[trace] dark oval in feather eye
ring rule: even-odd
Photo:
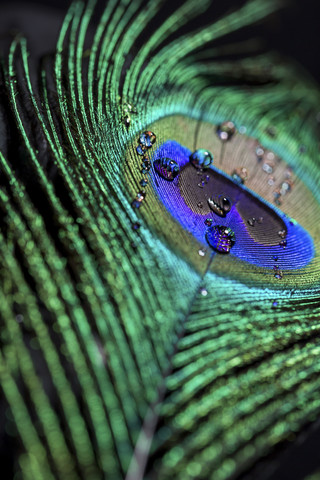
[[[287,270],[299,269],[306,266],[312,259],[314,255],[314,250],[312,238],[302,226],[292,221],[276,206],[267,201],[258,194],[237,181],[231,176],[213,165],[203,171],[195,168],[192,162],[192,151],[173,140],[168,140],[155,150],[153,160],[155,167],[164,158],[170,159],[179,166],[180,172],[174,182],[166,182],[161,175],[157,175],[157,168],[152,172],[154,188],[160,200],[175,219],[187,230],[202,243],[206,243],[207,228],[205,222],[210,214],[213,224],[232,229],[236,239],[233,248],[229,250],[231,255],[241,260],[257,266],[272,269],[274,265],[271,260],[273,256],[281,257],[281,268]]]

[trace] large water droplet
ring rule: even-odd
[[[206,235],[206,239],[208,243],[212,248],[218,252],[223,253],[229,253],[231,249],[235,243],[235,235],[231,228],[224,226],[219,225],[215,225],[210,227],[207,231]]]
[[[230,212],[231,208],[231,204],[230,200],[226,197],[222,195],[221,195],[217,198],[212,197],[208,199],[208,204],[212,211],[218,215],[222,217],[224,217]]]
[[[153,144],[154,144],[156,140],[156,136],[153,132],[149,131],[146,131],[140,135],[139,142],[139,143],[147,148],[151,148]]]
[[[153,163],[156,172],[162,177],[167,180],[173,180],[179,173],[180,168],[177,162],[169,158],[164,157],[156,160]]]
[[[216,131],[218,136],[219,136],[220,140],[225,141],[231,140],[232,136],[234,135],[236,131],[236,127],[232,121],[227,121],[222,123],[218,126]]]
[[[208,168],[213,162],[213,158],[214,158],[212,153],[205,149],[197,149],[190,155],[189,160],[191,164],[197,168],[201,168],[202,169]]]

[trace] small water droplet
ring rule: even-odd
[[[282,183],[280,189],[280,194],[283,195],[284,195],[291,191],[292,183],[293,182],[286,181]]]
[[[147,159],[143,161],[141,165],[142,168],[146,169],[150,169],[151,167],[151,163],[149,159]]]
[[[18,323],[22,323],[24,320],[24,316],[21,314],[17,314],[16,316],[16,320]]]
[[[267,182],[269,186],[273,186],[275,182],[274,178],[272,175],[270,178],[269,176],[268,182]]]
[[[231,140],[236,131],[236,127],[232,121],[228,121],[221,123],[217,128],[216,132],[221,141],[225,142]]]
[[[287,246],[287,241],[285,240],[281,240],[279,243],[280,246],[284,248]]]
[[[262,147],[260,146],[259,145],[256,149],[256,154],[258,162],[259,161],[261,161],[263,157],[265,152],[264,151]]]
[[[263,223],[263,217],[259,217],[257,221],[260,225],[261,224]]]
[[[267,126],[266,132],[270,137],[274,138],[276,135],[276,128],[273,126],[269,126],[268,128]]]
[[[206,226],[211,226],[213,222],[214,221],[210,218],[207,218],[204,222]]]
[[[206,251],[205,249],[199,249],[198,254],[203,257],[204,255],[205,257]]]
[[[277,302],[276,300],[272,302],[272,307],[275,308],[278,306],[278,300]]]
[[[235,243],[235,235],[231,228],[225,226],[219,225],[215,225],[210,227],[207,231],[206,235],[206,239],[208,243],[212,248],[218,252],[223,253],[229,253],[231,249]]]
[[[205,149],[197,149],[190,155],[189,160],[190,162],[194,167],[204,169],[209,167],[213,162],[213,158],[214,158],[212,153]]]
[[[123,124],[124,124],[126,128],[130,128],[129,127],[131,123],[131,118],[129,114],[128,114],[124,116],[123,119]]]
[[[247,223],[252,227],[254,227],[256,220],[254,217],[249,219],[248,218]]]
[[[299,147],[299,151],[300,153],[304,153],[308,150],[307,149],[306,145],[300,145]]]
[[[146,147],[141,145],[138,145],[136,148],[137,154],[143,156],[141,155],[145,155],[146,149]]]
[[[197,184],[199,188],[203,188],[205,186],[201,183],[203,182]]]
[[[267,174],[271,174],[273,171],[273,166],[269,163],[265,162],[262,167],[263,171],[267,173]]]
[[[278,266],[280,265],[274,265],[273,269],[274,271],[278,271],[280,267]]]
[[[151,148],[153,144],[154,144],[156,140],[156,136],[153,132],[149,131],[146,131],[140,135],[139,141],[140,145],[141,145],[147,148]]]
[[[201,289],[200,287],[200,294],[203,296],[207,296],[208,294],[208,292],[206,288],[202,287]]]
[[[140,185],[143,187],[147,186],[148,182],[148,179],[146,178],[140,180]]]
[[[132,229],[134,230],[138,230],[140,228],[141,224],[138,222],[136,222],[132,224]]]
[[[281,271],[278,271],[278,272],[274,274],[274,278],[279,279],[277,280],[281,280],[283,277],[283,276]]]
[[[163,157],[154,161],[153,164],[156,172],[163,178],[170,181],[174,179],[179,173],[180,168],[177,162],[169,158],[167,158]]]
[[[282,239],[286,237],[286,232],[283,228],[283,230],[279,230],[278,233],[278,234]]]
[[[242,135],[246,133],[247,129],[245,126],[240,126],[238,131],[240,132],[238,133]]]
[[[203,208],[203,202],[198,202],[197,206],[200,208]]]
[[[244,167],[240,167],[233,170],[232,175],[233,180],[238,183],[243,185],[248,178],[248,172],[246,168]]]
[[[275,255],[272,257],[274,261],[278,261],[278,256]]]
[[[140,208],[141,204],[141,202],[137,200],[134,200],[132,203],[132,207],[134,208],[138,208],[136,209]]]

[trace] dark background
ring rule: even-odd
[[[320,0],[287,0],[286,7],[257,25],[249,27],[245,33],[236,34],[235,41],[252,37],[261,39],[264,51],[272,50],[281,54],[285,60],[297,62],[320,84],[320,63],[319,59],[320,43],[319,25],[320,21]],[[10,0],[10,2],[0,0],[0,40],[5,37],[14,35],[15,31],[19,30],[26,33],[29,43],[29,48],[33,55],[39,55],[49,49],[53,49],[62,20],[70,2],[66,0],[44,0],[22,1]],[[303,480],[311,473],[318,471],[320,476],[320,420],[312,425],[307,426],[294,442],[284,445],[261,463],[259,468],[246,475],[242,480]],[[244,0],[212,0],[212,5],[205,18],[207,22],[216,20],[232,9],[243,4]],[[100,5],[105,3],[101,0]]]

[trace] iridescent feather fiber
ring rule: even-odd
[[[271,55],[242,55],[231,61],[222,56],[221,39],[228,48],[227,35],[262,19],[278,8],[278,1],[251,0],[243,7],[202,28],[194,27],[195,17],[203,15],[212,2],[188,0],[165,15],[169,2],[108,1],[96,29],[92,29],[96,1],[72,3],[63,23],[54,55],[41,59],[38,78],[30,65],[26,38],[16,36],[3,63],[4,102],[10,133],[0,157],[1,177],[0,288],[1,347],[0,378],[6,409],[6,432],[12,441],[14,480],[85,480],[200,479],[226,480],[255,471],[261,461],[289,441],[319,416],[320,210],[319,127],[316,120],[319,88]],[[203,227],[203,239],[179,220],[177,202],[181,202],[178,177],[171,182],[158,176],[152,162],[169,140],[181,146],[179,153],[204,148],[214,153],[214,166],[230,176],[235,168],[247,168],[249,176],[245,186],[275,209],[307,232],[314,248],[302,267],[298,261],[304,250],[290,250],[290,235],[283,253],[289,259],[284,270],[270,248],[270,266],[246,261],[245,256],[219,255],[206,243],[203,206],[188,207],[189,218]],[[293,189],[275,205],[273,193],[266,185],[256,151],[262,147],[275,155],[280,172],[290,171]],[[142,132],[156,134],[156,142],[145,151],[152,168],[141,167],[141,159],[136,150]],[[231,119],[238,131],[223,147],[216,128]],[[158,14],[164,20],[154,29]],[[167,154],[178,155],[171,145]],[[251,232],[246,221],[241,228]],[[281,270],[281,280],[273,274]]]

